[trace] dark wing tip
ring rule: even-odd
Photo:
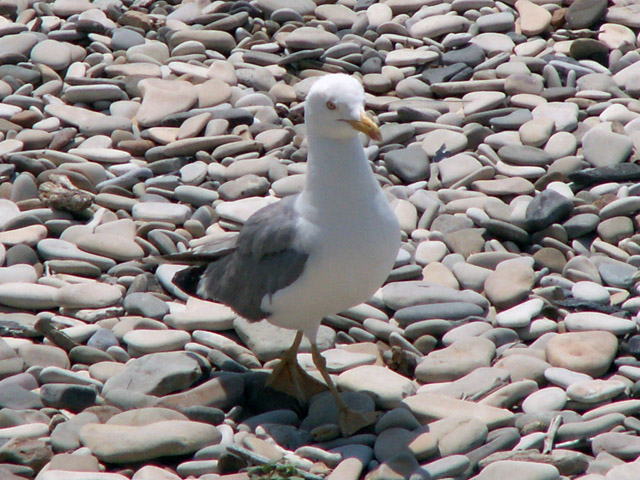
[[[199,283],[207,265],[197,265],[199,266],[188,267],[176,273],[171,281],[173,283],[186,293],[192,296],[196,296]]]

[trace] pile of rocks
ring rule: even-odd
[[[274,462],[297,467],[276,474],[335,480],[429,478],[625,480],[640,477],[639,361],[640,171],[636,151],[640,143],[640,6],[632,2],[495,0],[342,0],[333,4],[308,0],[207,1],[175,4],[161,0],[56,0],[52,2],[0,0],[0,475],[3,480],[243,479],[265,477],[274,469],[239,471]],[[295,334],[264,323],[251,324],[224,306],[187,297],[170,284],[176,266],[148,264],[144,257],[178,252],[230,234],[261,206],[302,189],[307,164],[302,101],[316,78],[326,72],[346,72],[363,80],[368,108],[381,125],[383,140],[366,144],[366,153],[400,220],[405,240],[387,284],[367,303],[325,320],[320,332],[321,347],[347,403],[382,414],[376,425],[349,438],[340,438],[335,405],[326,393],[316,396],[308,407],[263,386],[267,372]],[[309,353],[299,360],[312,369]]]

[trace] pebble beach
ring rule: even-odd
[[[437,480],[633,480],[640,476],[640,3],[630,0],[381,0],[256,0],[183,2],[160,0],[0,0],[0,480]],[[366,91],[366,110],[382,128],[380,142],[362,136],[365,153],[400,222],[403,243],[389,278],[368,302],[323,320],[317,340],[344,400],[354,409],[379,412],[377,423],[345,439],[340,433],[337,408],[329,393],[317,394],[306,406],[264,384],[296,332],[245,320],[224,305],[187,296],[170,281],[181,266],[152,260],[233,236],[257,209],[302,190],[306,172],[305,96],[320,75],[344,72],[360,80]],[[317,376],[306,340],[297,359]]]

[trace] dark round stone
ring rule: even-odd
[[[37,254],[32,248],[27,245],[23,244],[19,244],[12,247],[7,250],[6,259],[6,265],[10,266],[18,264],[24,264],[35,265],[39,263],[39,259]]]
[[[446,66],[438,68],[430,68],[423,71],[421,77],[423,81],[430,85],[435,83],[439,83],[451,80],[456,75],[468,69],[467,65],[461,62],[461,63],[450,64]]]
[[[77,413],[94,404],[98,393],[94,387],[78,385],[52,383],[43,385],[40,390],[42,401],[45,406],[61,409],[65,409]]]
[[[572,42],[570,49],[570,53],[571,57],[577,60],[585,60],[583,59],[593,60],[607,67],[608,63],[609,49],[602,43],[594,39],[583,38],[585,39],[577,39]]]
[[[184,414],[191,420],[206,423],[213,425],[219,425],[225,420],[225,415],[223,411],[217,408],[197,405],[185,408],[182,412]]]
[[[132,315],[139,315],[156,319],[160,319],[169,312],[169,308],[166,303],[157,297],[149,293],[143,292],[136,292],[128,294],[125,298],[124,303],[125,310]]]
[[[640,335],[633,335],[629,340],[627,346],[628,350],[630,354],[636,357],[640,357]]]
[[[27,213],[18,216],[8,221],[3,227],[3,231],[7,231],[21,228],[33,225],[41,225],[43,224],[42,220],[34,215],[31,215]]]
[[[83,345],[78,345],[69,351],[69,357],[73,364],[91,365],[106,361],[114,361],[113,357],[107,353],[97,348]]]
[[[114,346],[118,346],[119,342],[113,333],[109,329],[105,328],[100,328],[91,336],[87,342],[87,346],[104,351],[106,351],[109,347]]]
[[[608,0],[576,0],[569,7],[565,15],[566,26],[570,29],[579,29],[588,28],[601,18],[608,5]]]
[[[247,463],[245,460],[238,456],[228,452],[224,452],[220,457],[218,461],[218,469],[219,473],[224,474],[236,473],[241,469],[246,467]]]
[[[486,56],[483,50],[475,44],[471,44],[459,49],[448,51],[442,55],[442,63],[445,65],[452,65],[460,63],[472,68],[480,64],[485,60]]]
[[[409,147],[388,152],[385,156],[385,162],[389,170],[408,183],[424,180],[429,178],[430,170],[428,157],[426,152],[421,147]]]
[[[535,197],[527,207],[525,215],[525,222],[528,231],[536,231],[541,230],[548,226],[566,219],[570,214],[573,209],[573,203],[567,198],[553,190],[545,190]]]
[[[368,59],[363,62],[361,68],[361,74],[377,73],[381,73],[382,63],[382,59],[376,56]]]

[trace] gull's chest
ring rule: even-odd
[[[333,215],[325,217],[325,222],[315,225],[317,233],[309,260],[309,273],[313,272],[312,278],[316,279],[318,294],[330,296],[345,303],[361,302],[366,300],[384,281],[393,266],[400,243],[400,234],[396,218],[385,198],[381,195],[377,202],[368,205],[368,209],[346,204],[342,209],[335,210]]]

